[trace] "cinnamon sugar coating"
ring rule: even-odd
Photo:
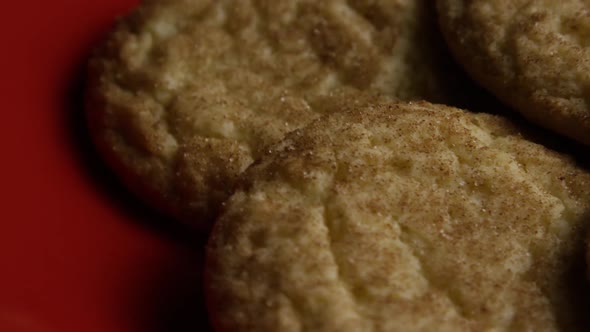
[[[590,144],[590,40],[590,2],[582,0],[437,0],[441,27],[450,47],[457,59],[473,77],[506,103],[512,106],[533,122],[586,144]]]
[[[377,105],[329,116],[291,134],[245,173],[240,188],[229,200],[212,233],[207,251],[206,282],[210,316],[217,331],[575,331],[588,331],[587,308],[576,305],[584,287],[581,279],[568,274],[584,252],[583,234],[590,221],[590,173],[566,157],[522,137],[518,127],[502,118],[426,103]]]
[[[198,227],[208,228],[220,204],[232,190],[237,176],[272,144],[294,129],[300,128],[321,115],[386,99],[423,99],[452,103],[468,93],[452,81],[459,76],[446,54],[444,43],[437,33],[434,6],[430,0],[216,0],[147,0],[127,17],[123,18],[90,62],[87,114],[92,135],[101,153],[131,188],[153,204]]]

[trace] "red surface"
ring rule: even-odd
[[[95,154],[85,132],[81,102],[84,79],[84,64],[91,48],[109,28],[115,17],[124,13],[138,1],[129,0],[39,0],[4,2],[2,19],[0,23],[0,88],[2,100],[0,143],[0,331],[4,332],[19,331],[35,332],[56,331],[205,331],[200,295],[199,266],[202,244],[180,226],[174,226],[137,201],[124,190]]]

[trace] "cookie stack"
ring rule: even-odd
[[[206,0],[146,0],[118,25],[90,61],[87,106],[89,129],[100,152],[129,188],[157,208],[210,235],[205,272],[205,288],[211,321],[216,331],[583,331],[590,329],[583,268],[584,236],[590,220],[590,173],[571,151],[586,151],[582,145],[554,136],[512,115],[519,111],[531,122],[588,145],[590,139],[590,52],[586,47],[590,29],[590,5],[585,1],[510,0]]]

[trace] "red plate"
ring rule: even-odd
[[[0,179],[2,187],[0,221],[0,331],[54,332],[85,331],[203,331],[207,324],[201,303],[199,274],[202,242],[180,227],[172,225],[140,203],[121,186],[96,155],[86,135],[81,104],[84,79],[84,66],[90,50],[111,25],[115,17],[125,13],[138,2],[133,0],[111,0],[91,1],[77,0],[23,1],[5,2],[0,27],[1,47],[0,51],[2,111]]]

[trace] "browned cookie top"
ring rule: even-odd
[[[449,82],[457,74],[448,65],[443,45],[437,37],[433,3],[429,0],[217,0],[147,0],[130,15],[122,19],[91,61],[88,100],[89,122],[94,139],[102,153],[133,190],[164,210],[198,226],[207,227],[219,205],[228,195],[238,174],[286,133],[299,128],[323,114],[388,98],[421,99],[448,102],[463,91]]]
[[[451,49],[461,64],[482,84],[504,101],[514,107],[532,121],[589,145],[590,143],[590,44],[590,1],[580,0],[437,0],[441,26]]]
[[[287,136],[285,140],[244,173],[244,183],[229,200],[210,237],[205,280],[212,322],[218,331],[568,331],[587,331],[587,307],[579,306],[579,298],[585,297],[583,271],[571,280],[572,265],[582,260],[584,231],[590,222],[590,174],[566,157],[523,138],[517,128],[505,119],[426,103],[369,106],[356,111],[333,114]]]

